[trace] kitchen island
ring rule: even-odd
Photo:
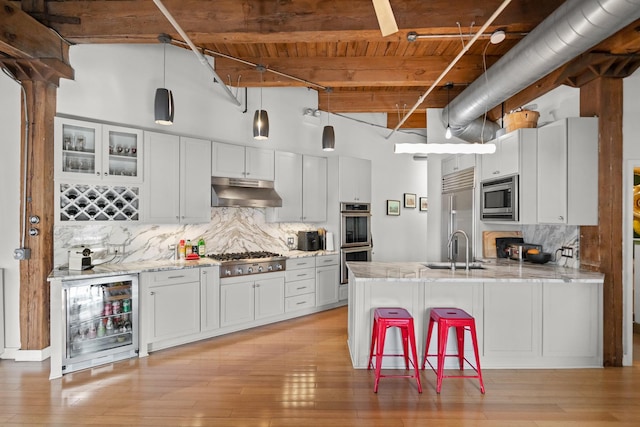
[[[507,260],[494,260],[482,264],[483,269],[466,270],[458,268],[454,271],[445,269],[429,268],[424,263],[410,262],[349,262],[348,343],[354,368],[367,368],[373,309],[377,307],[404,307],[414,316],[419,358],[423,355],[430,307],[459,307],[475,317],[482,368],[557,368],[602,367],[602,290],[604,275],[596,272]],[[385,348],[388,353],[402,352],[399,334],[390,328]],[[388,358],[383,366],[397,367],[395,358]],[[449,341],[449,351],[455,350],[455,341],[452,337]],[[429,354],[436,352],[434,338]],[[471,360],[472,353],[468,352],[467,357]]]

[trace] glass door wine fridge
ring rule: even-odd
[[[83,280],[68,281],[63,283],[62,291],[64,331],[63,342],[62,372],[67,373],[137,356],[138,350],[138,275],[122,275]]]

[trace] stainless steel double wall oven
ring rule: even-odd
[[[348,203],[342,202],[341,207],[341,244],[340,248],[341,256],[341,283],[347,283],[348,279],[348,273],[346,263],[349,261],[371,261],[372,250],[371,227],[371,212],[369,203]]]

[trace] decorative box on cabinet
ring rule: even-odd
[[[169,223],[205,223],[210,221],[211,217],[210,155],[211,145],[210,141],[164,134],[147,132],[145,136],[146,164],[145,169],[144,198],[145,202],[144,217],[145,222],[162,224]]]
[[[316,280],[315,257],[306,257],[287,260],[287,269],[285,272],[285,310],[288,312],[316,306]]]
[[[282,199],[282,207],[267,209],[267,220],[274,222],[325,222],[327,217],[327,158],[311,156],[285,152],[275,152],[275,189]]]
[[[214,142],[211,157],[211,166],[212,176],[234,178],[243,178],[274,181],[274,151],[270,149]]]
[[[347,157],[339,157],[339,188],[340,202],[352,202],[371,203],[371,173],[372,169],[371,160]]]
[[[64,180],[74,180],[83,182],[108,181],[115,183],[142,183],[143,134],[141,130],[57,117],[54,121],[54,131],[56,174],[56,178]]]
[[[538,147],[537,162],[538,166],[537,193],[538,197],[537,214],[539,223],[578,225],[598,225],[598,119],[590,117],[573,117],[551,123],[538,129]]]

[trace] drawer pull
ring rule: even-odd
[[[176,279],[186,277],[183,275],[180,275],[176,276],[168,276],[168,279]]]
[[[299,302],[295,305],[302,305],[308,303],[305,301],[300,301],[302,302]]]
[[[297,290],[302,290],[308,288],[305,286],[303,287],[298,287]]]

